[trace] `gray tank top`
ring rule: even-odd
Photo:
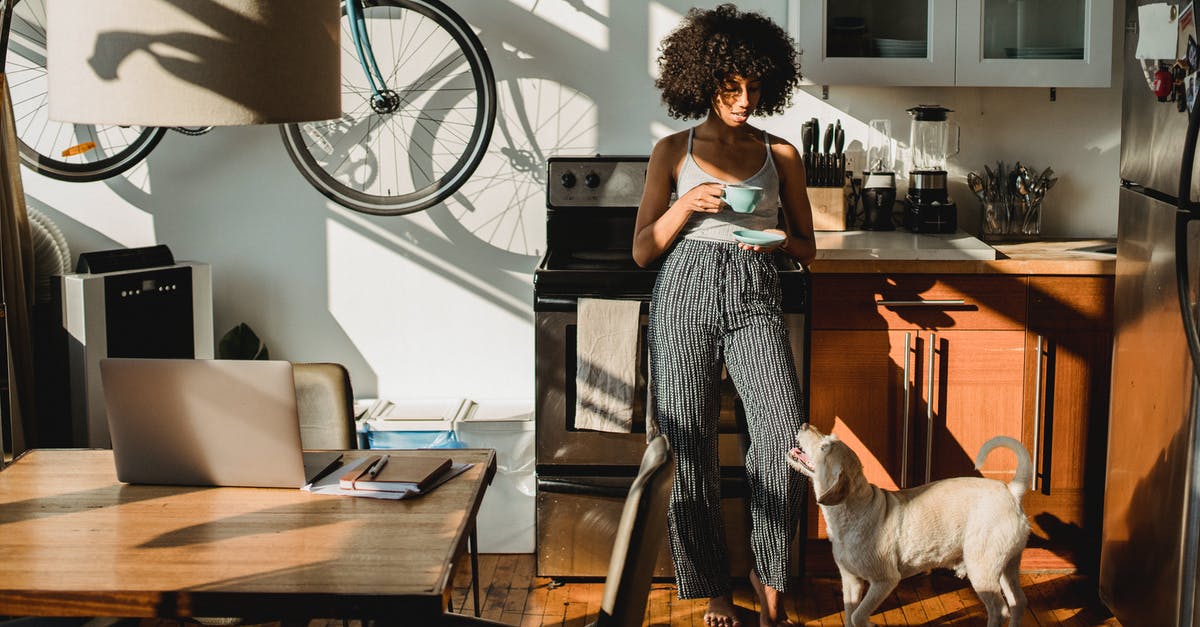
[[[779,177],[772,157],[766,131],[763,132],[766,159],[759,171],[745,180],[736,182],[721,180],[703,171],[692,155],[694,129],[689,129],[687,149],[676,184],[677,195],[681,196],[697,185],[709,182],[750,185],[762,187],[764,191],[763,199],[752,213],[738,213],[728,209],[715,213],[692,213],[680,234],[684,239],[725,242],[733,241],[732,231],[743,229],[760,230],[775,228],[779,226],[778,209],[781,204],[779,192]]]

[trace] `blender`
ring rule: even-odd
[[[870,121],[869,126],[866,157],[867,167],[864,172],[862,197],[863,211],[863,220],[862,229],[870,231],[887,231],[894,230],[892,211],[896,199],[895,175],[892,169],[892,141],[890,119],[876,119]]]
[[[953,153],[949,152],[951,124],[946,116],[953,111],[939,105],[920,105],[906,110],[912,117],[910,134],[911,166],[904,215],[904,225],[907,230],[917,233],[954,233],[957,229],[957,210],[953,201],[949,199],[947,190],[948,174],[946,170],[947,157],[958,152],[958,139]]]

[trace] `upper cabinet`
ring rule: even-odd
[[[1043,87],[1106,87],[1110,85],[1113,23],[1113,0],[790,0],[789,22],[802,50],[801,69],[808,83],[838,85],[984,86]]]

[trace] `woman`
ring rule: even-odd
[[[719,462],[717,458],[718,382],[723,362],[746,408],[751,444],[745,462],[751,494],[753,566],[749,576],[760,599],[762,627],[789,624],[782,597],[788,583],[790,544],[804,496],[800,475],[789,471],[783,460],[800,425],[807,422],[782,312],[780,290],[773,255],[784,252],[807,265],[816,254],[802,160],[795,147],[748,124],[749,115],[782,113],[799,79],[797,54],[790,38],[771,20],[726,4],[711,10],[691,9],[680,28],[664,39],[656,84],[672,118],[704,120],[694,128],[662,138],[652,150],[635,228],[633,256],[644,267],[665,256],[652,297],[649,324],[652,377],[658,424],[677,457],[669,516],[670,540],[679,598],[709,598],[705,623],[714,627],[740,626],[732,603],[719,490]],[[722,201],[723,186],[736,183],[763,187],[764,195],[753,213],[735,213]],[[736,243],[731,232],[744,228],[772,231],[784,237],[780,243],[765,246]]]

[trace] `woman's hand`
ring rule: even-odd
[[[689,190],[676,201],[676,205],[693,212],[716,213],[722,210],[724,205],[723,194],[724,187],[721,183],[709,182],[700,184]]]
[[[738,247],[749,251],[765,253],[771,253],[785,245],[789,236],[782,230],[778,229],[767,229],[762,232],[777,234],[783,236],[783,239],[773,244],[767,245],[753,245],[740,242],[737,243]]]

